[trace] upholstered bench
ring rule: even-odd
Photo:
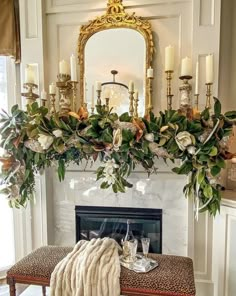
[[[123,268],[121,270],[121,276],[120,280],[122,295],[148,296],[152,295],[165,296],[195,296],[195,289],[192,260],[184,257],[150,254],[150,256],[159,261],[159,267],[146,274],[138,274]],[[39,248],[15,264],[7,273],[7,281],[10,287],[10,296],[16,296],[15,284],[18,283],[30,285],[38,285],[42,286],[42,295],[46,295],[46,289],[45,287],[50,285],[50,277],[55,267],[68,253],[72,251],[72,248],[68,247],[62,247],[49,246]]]

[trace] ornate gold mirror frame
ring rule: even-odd
[[[91,21],[88,24],[81,26],[78,44],[78,48],[80,71],[80,103],[83,107],[84,101],[84,83],[85,61],[85,47],[87,42],[92,35],[101,31],[110,29],[119,28],[126,28],[135,30],[142,34],[145,40],[146,46],[146,73],[149,66],[151,68],[154,49],[154,45],[152,32],[151,25],[149,21],[135,15],[135,13],[131,14],[126,13],[123,5],[121,0],[108,0],[107,9],[105,14]],[[151,98],[150,90],[148,87],[148,80],[146,77],[145,84],[145,109],[147,109],[148,99],[150,104]]]

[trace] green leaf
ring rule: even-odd
[[[204,188],[203,193],[205,197],[210,198],[211,198],[213,194],[213,190],[211,185],[207,184]]]
[[[123,142],[131,142],[134,138],[134,136],[131,131],[127,129],[123,129],[122,132],[122,136]]]
[[[185,175],[189,174],[192,169],[193,169],[192,162],[188,161],[184,162],[180,168],[173,168],[172,171],[180,175]]]
[[[210,116],[209,108],[207,108],[201,113],[201,117],[205,120],[207,120],[205,121],[209,120]]]
[[[94,138],[98,138],[99,135],[93,127],[91,127],[91,128],[87,130],[86,135],[86,136]]]
[[[225,160],[221,157],[218,157],[216,161],[217,166],[223,169],[226,168],[226,164]]]
[[[211,157],[216,156],[218,153],[218,149],[216,147],[212,147],[209,154]]]
[[[119,117],[119,118],[121,122],[131,122],[131,117],[130,117],[128,112],[127,112],[123,114]]]
[[[103,182],[100,187],[102,188],[100,189],[106,189],[110,187],[110,186],[107,182]]]
[[[229,119],[236,119],[236,111],[230,111],[225,113],[225,117],[227,117]]]
[[[219,100],[215,97],[214,98],[215,102],[214,107],[214,112],[216,117],[218,118],[221,114],[221,104]]]
[[[205,173],[202,169],[202,171],[198,172],[197,177],[198,184],[201,184],[205,178]]]
[[[211,169],[211,173],[214,178],[216,176],[221,172],[221,168],[217,166],[213,166]]]

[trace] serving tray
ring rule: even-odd
[[[147,273],[156,268],[157,266],[158,268],[158,263],[157,261],[150,258],[146,258],[140,255],[136,255],[134,262],[129,262],[126,260],[125,259],[123,255],[121,255],[120,258],[120,262],[121,266],[122,266],[137,273]]]

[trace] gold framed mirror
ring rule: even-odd
[[[116,85],[123,85],[125,86],[118,101],[122,101],[122,96],[125,96],[125,90],[130,80],[135,80],[138,91],[141,94],[140,105],[144,114],[147,110],[148,102],[150,105],[150,94],[148,86],[147,72],[148,68],[152,66],[154,47],[151,25],[149,21],[135,15],[135,13],[131,14],[126,13],[123,5],[122,0],[108,0],[107,9],[105,14],[91,21],[88,24],[81,26],[78,44],[78,49],[80,72],[80,104],[83,106],[85,102],[88,103],[88,99],[94,101],[94,95],[96,102],[95,81],[101,81],[102,85],[106,85],[109,80],[116,82]],[[123,111],[120,106],[116,106],[115,112],[119,113]],[[107,74],[102,76],[98,72]],[[129,104],[128,95],[127,96],[127,105]],[[99,45],[99,41],[102,45],[100,49]],[[137,57],[137,51],[141,55]],[[131,60],[134,64],[128,64]],[[95,72],[91,74],[91,69]],[[93,80],[93,86],[90,84]],[[129,74],[127,69],[130,69]],[[87,83],[89,80],[89,86]]]

